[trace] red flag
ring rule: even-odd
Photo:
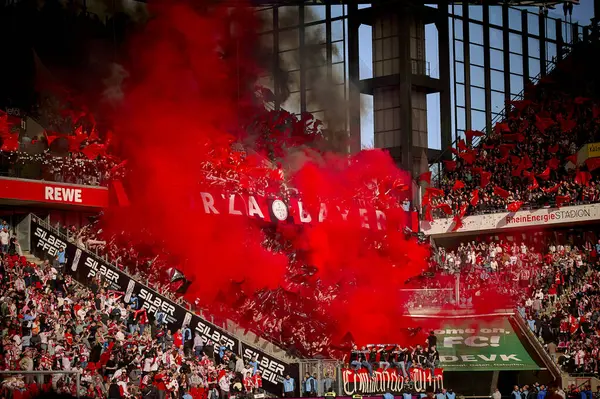
[[[537,175],[540,178],[544,180],[548,180],[550,176],[550,169],[548,166],[542,173]]]
[[[550,118],[541,117],[537,115],[536,116],[536,121],[535,126],[539,129],[541,133],[545,133],[546,130],[550,127],[555,124],[554,120]]]
[[[563,196],[557,195],[555,198],[556,203],[556,207],[559,208],[565,203],[570,202],[570,197],[568,196]]]
[[[470,204],[474,207],[476,207],[478,205],[479,199],[479,192],[476,188],[475,190],[473,190],[471,199],[470,200]]]
[[[497,186],[494,186],[493,192],[494,194],[506,199],[507,198],[509,197],[510,193],[507,191]]]
[[[483,148],[486,150],[494,149],[495,147],[496,146],[492,145],[483,144]]]
[[[460,180],[456,180],[454,186],[452,188],[453,191],[456,191],[465,187],[465,184]]]
[[[467,139],[467,141],[471,142],[474,136],[475,137],[481,137],[485,135],[484,133],[480,131],[470,130],[466,130],[465,133],[465,135]]]
[[[516,201],[508,204],[507,208],[509,212],[516,212],[520,209],[523,204],[523,202],[521,201]]]
[[[490,181],[491,177],[491,172],[482,171],[481,173],[480,186],[482,188],[486,187]]]
[[[596,169],[600,167],[600,158],[588,158],[585,162],[588,169],[591,172]]]
[[[551,158],[551,159],[547,161],[547,163],[548,167],[552,170],[554,170],[558,169],[559,165],[559,160],[556,158]]]
[[[457,146],[458,150],[463,151],[467,151],[468,149],[466,145],[464,140],[459,138]]]
[[[566,158],[567,162],[571,162],[572,164],[577,165],[577,153],[575,153]]]
[[[530,100],[514,100],[509,102],[515,107],[516,110],[521,111],[532,103],[531,102]]]
[[[591,99],[584,97],[577,97],[574,99],[574,103],[579,105],[583,104]]]
[[[587,171],[577,171],[575,179],[575,183],[581,185],[589,186],[589,183],[592,177],[590,173]]]
[[[558,183],[553,186],[554,187],[546,188],[541,189],[546,193],[554,193],[558,191],[560,187],[560,183]]]
[[[454,161],[443,160],[445,169],[449,172],[455,171],[456,169],[457,163]]]
[[[521,167],[524,169],[529,169],[533,167],[533,164],[531,160],[527,154],[525,154],[522,159],[521,162]]]
[[[548,148],[548,152],[553,154],[557,153],[559,148],[558,144],[554,144],[556,145],[551,146]]]
[[[428,222],[433,222],[434,220],[432,216],[431,209],[432,208],[428,205],[429,206],[424,206],[424,220]]]
[[[511,164],[516,166],[517,165],[520,163],[520,158],[518,156],[512,155],[510,156]]]
[[[91,144],[82,149],[81,151],[87,158],[91,160],[95,160],[97,157],[105,153],[105,146],[101,144],[95,143],[96,144]]]
[[[532,183],[528,188],[529,191],[533,191],[539,188],[539,184],[535,178],[534,176],[532,179]]]
[[[49,135],[47,131],[44,131],[44,134],[46,138],[49,147],[50,146],[51,146],[53,142],[63,136],[62,136],[55,134]]]
[[[510,132],[510,129],[508,123],[504,122],[500,122],[502,123],[497,123],[494,128],[496,133]]]
[[[453,219],[453,221],[454,223],[452,228],[451,231],[454,232],[463,227],[462,219],[459,215],[455,215]]]
[[[69,151],[72,152],[80,152],[81,147],[82,143],[88,138],[85,135],[81,134],[73,136],[66,136],[69,142]]]
[[[446,215],[450,215],[452,214],[452,210],[450,206],[446,203],[442,203],[435,206],[434,205],[434,209],[441,209]]]
[[[468,164],[472,164],[474,163],[476,159],[476,155],[474,151],[469,150],[464,152],[458,155]]]
[[[576,127],[577,123],[575,120],[568,118],[564,119],[560,119],[560,126],[562,131],[565,132],[570,132]]]
[[[434,188],[430,187],[427,187],[425,190],[425,194],[431,197],[435,197],[444,195],[444,191],[441,189]]]
[[[424,181],[428,184],[431,184],[431,180],[432,172],[430,171],[426,172],[425,172],[419,175],[418,179],[419,183],[420,181]]]
[[[512,150],[516,148],[516,144],[513,143],[509,144],[504,143],[506,144],[502,144],[499,146],[500,154],[503,156],[508,155],[508,153]]]

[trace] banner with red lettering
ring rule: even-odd
[[[46,204],[71,205],[80,207],[101,208],[107,207],[109,203],[109,198],[108,189],[102,187],[98,187],[49,182],[24,179],[19,179],[0,177],[0,200],[6,199]]]

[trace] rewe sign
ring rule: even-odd
[[[0,177],[0,200],[5,199],[9,199],[14,202],[17,201],[22,201],[28,204],[32,203],[62,205],[70,205],[79,207],[104,208],[109,205],[109,200],[108,189],[104,187],[99,187],[59,183],[52,183],[44,181]]]
[[[61,202],[82,203],[82,190],[80,189],[64,187],[59,187],[45,186],[45,200]]]

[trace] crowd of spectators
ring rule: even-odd
[[[262,387],[261,370],[257,360],[246,361],[230,351],[220,342],[205,342],[198,332],[192,332],[188,325],[174,332],[168,330],[160,311],[154,316],[146,313],[135,295],[125,304],[123,293],[110,291],[100,278],[95,278],[85,289],[63,273],[59,259],[37,265],[15,254],[1,252],[0,257],[0,313],[1,317],[0,370],[58,370],[82,372],[80,394],[94,398],[192,398],[225,399],[232,393],[254,392]],[[28,397],[43,389],[76,394],[75,377],[70,374],[55,374],[36,380],[32,375],[5,377],[2,384],[3,397],[10,391],[13,398]]]
[[[432,264],[441,274],[460,278],[461,300],[457,307],[471,307],[479,297],[486,298],[485,291],[494,292],[495,297],[507,299],[507,303],[518,303],[517,309],[535,336],[553,358],[566,372],[600,375],[600,241],[594,243],[590,240],[580,241],[579,246],[538,236],[527,241],[517,242],[498,238],[483,242],[461,242],[459,246],[451,249],[437,248]],[[450,300],[446,304],[457,305]]]
[[[110,157],[100,156],[96,159],[91,160],[82,154],[74,154],[70,156],[57,156],[47,151],[37,154],[22,152],[0,153],[0,175],[10,177],[37,179],[56,182],[96,186],[107,186],[112,178],[120,176],[120,171],[114,170],[118,165],[117,161]]]
[[[577,151],[585,144],[600,141],[600,103],[595,101],[594,84],[574,84],[584,76],[578,68],[586,68],[585,63],[575,65],[576,61],[571,58],[561,62],[550,77],[543,78],[537,85],[528,85],[525,89],[523,99],[512,103],[507,112],[506,119],[496,125],[487,135],[480,137],[481,133],[470,131],[458,143],[452,160],[443,161],[444,168],[437,182],[444,194],[430,199],[433,217],[447,217],[452,214],[467,214],[494,212],[510,210],[509,204],[516,208],[523,207],[537,208],[545,206],[559,206],[570,203],[597,202],[600,198],[600,187],[598,177],[594,171],[598,165],[593,163],[577,164]]]

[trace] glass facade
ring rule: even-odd
[[[347,114],[341,105],[347,101],[348,94],[347,39],[347,5],[295,5],[257,8],[256,13],[264,22],[261,34],[261,41],[266,49],[270,49],[271,67],[258,82],[275,93],[277,98],[275,106],[297,114],[304,112],[312,113],[335,130],[347,130]]]
[[[450,23],[449,27],[451,56],[452,122],[453,139],[464,138],[464,130],[484,130],[501,118],[507,102],[521,95],[524,88],[528,81],[535,82],[541,75],[551,70],[558,57],[568,51],[570,40],[584,35],[584,29],[559,18],[545,15],[537,10],[486,5],[482,6],[471,6],[465,3],[448,6]]]

